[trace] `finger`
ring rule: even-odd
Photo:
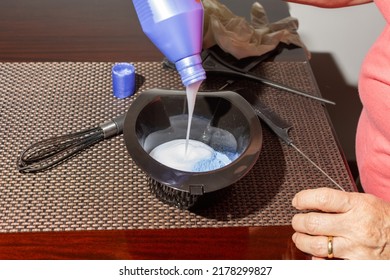
[[[294,233],[293,237],[292,237],[295,244],[298,249],[313,256],[315,259],[322,258],[328,258],[328,253],[333,253],[333,257],[336,258],[339,256],[337,254],[338,238],[334,236],[331,246],[331,251],[329,251],[329,241],[327,236],[312,236],[300,233]]]
[[[308,210],[306,209],[315,210],[320,210],[326,212],[340,213],[349,211],[351,208],[350,203],[350,199],[353,194],[345,192],[338,190],[327,188],[320,188],[316,189],[304,190],[296,194],[292,201],[292,205],[296,208],[300,210]]]
[[[295,231],[312,235],[322,235],[326,236],[330,235],[335,236],[342,236],[346,231],[345,224],[342,219],[343,219],[342,214],[337,214],[315,213],[306,213],[304,214],[297,214],[293,216],[292,221],[292,226]]]
[[[326,258],[321,258],[313,256],[312,259],[313,260],[323,260]]]

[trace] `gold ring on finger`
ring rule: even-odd
[[[334,257],[333,250],[333,236],[328,236],[328,241],[327,245],[328,253],[328,258],[330,259]]]

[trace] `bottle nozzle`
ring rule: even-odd
[[[176,68],[180,75],[182,80],[182,83],[186,86],[187,86],[196,82],[201,81],[206,79],[206,74],[204,69],[203,69],[201,56],[198,54],[184,58],[180,60],[175,63]]]

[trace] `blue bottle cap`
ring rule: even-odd
[[[133,95],[135,91],[135,68],[133,64],[129,63],[123,63],[116,63],[112,68],[112,83],[113,93],[115,97],[120,98],[125,98]]]

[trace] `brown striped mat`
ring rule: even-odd
[[[259,160],[250,173],[237,183],[214,196],[215,200],[193,211],[180,210],[160,202],[149,190],[147,177],[132,161],[126,150],[122,135],[103,141],[59,166],[46,172],[34,174],[20,174],[16,167],[16,159],[22,150],[38,140],[95,126],[126,111],[135,97],[120,100],[113,97],[111,87],[111,63],[0,63],[0,232],[130,229],[148,229],[284,225],[289,224],[295,211],[291,205],[291,198],[301,189],[333,185],[326,178],[295,151],[278,140],[276,136],[263,125],[264,135],[264,144]],[[249,88],[259,93],[262,100],[292,125],[290,136],[301,149],[339,183],[349,190],[353,190],[353,185],[329,123],[325,108],[319,102],[249,81],[238,81],[235,86]],[[298,62],[265,62],[255,70],[271,79],[314,94],[319,95],[309,64]],[[139,91],[151,88],[182,89],[178,75],[172,71],[163,69],[160,63],[134,63],[138,74],[146,79]],[[209,89],[217,89],[225,83],[225,77],[209,78],[203,87]]]

